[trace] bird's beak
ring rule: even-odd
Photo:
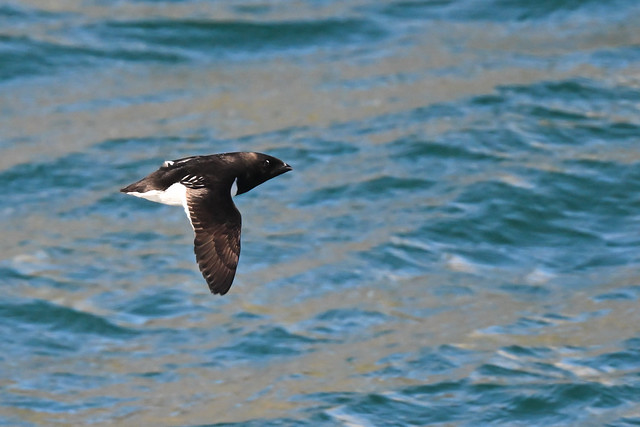
[[[292,170],[293,168],[289,165],[286,163],[285,163],[280,167],[272,171],[271,178],[281,175]]]

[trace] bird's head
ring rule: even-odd
[[[275,157],[265,154],[253,152],[245,152],[243,153],[233,153],[238,155],[237,160],[242,166],[239,171],[236,182],[238,195],[245,193],[257,186],[275,177],[292,170],[292,167],[283,161]]]

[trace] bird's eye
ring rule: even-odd
[[[267,159],[265,160],[264,161],[264,166],[268,166],[267,167],[270,165],[270,161]]]

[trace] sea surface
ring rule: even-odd
[[[166,426],[625,426],[640,425],[640,3],[635,0],[433,0],[429,1],[205,0],[9,0],[0,6],[0,424],[10,426],[71,425]],[[192,231],[182,209],[119,194],[119,189],[155,170],[166,159],[228,151],[265,151],[291,164],[295,170],[234,199],[243,216],[242,255],[233,288],[223,297],[211,295],[194,261]]]

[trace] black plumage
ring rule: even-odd
[[[140,180],[119,191],[160,203],[183,206],[195,232],[194,247],[197,263],[212,293],[224,295],[230,288],[235,275],[240,253],[241,216],[231,197],[244,193],[268,180],[291,170],[291,166],[279,159],[262,153],[246,152],[237,152],[202,156],[195,156],[165,162],[159,169]]]

